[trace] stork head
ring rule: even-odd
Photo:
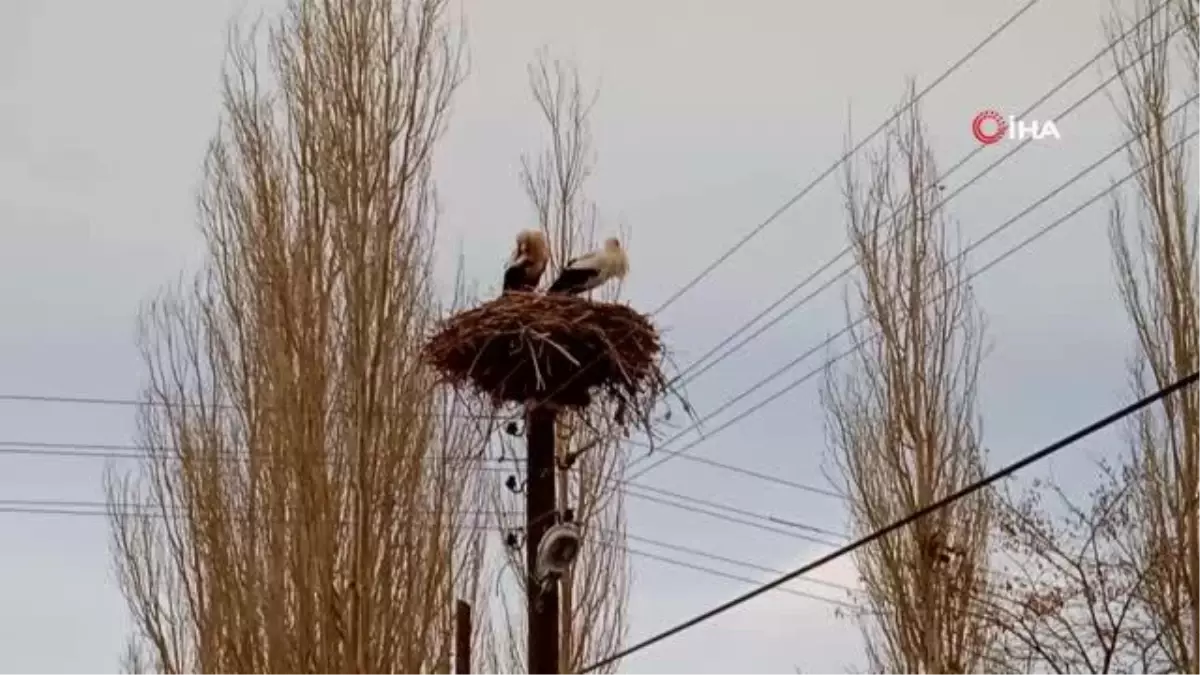
[[[535,259],[546,250],[546,246],[544,236],[540,230],[528,229],[520,231],[516,236],[515,247],[512,256],[512,260],[517,262]]]
[[[628,260],[618,238],[611,237],[605,240],[604,251],[608,259],[612,276],[619,278],[623,278],[628,270]]]
[[[539,229],[528,229],[520,232],[517,236],[517,255],[527,257],[535,261],[544,261],[548,256],[548,245],[544,233]]]

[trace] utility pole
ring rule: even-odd
[[[471,605],[464,600],[457,600],[455,610],[455,672],[460,675],[471,673],[471,649],[472,627]]]
[[[560,601],[559,608],[560,617],[559,624],[560,665],[567,669],[571,668],[572,653],[574,648],[572,641],[572,615],[574,599],[570,576],[565,576],[559,586]],[[558,466],[560,448],[566,454],[570,439],[569,435],[559,436],[556,424],[556,467],[559,471],[557,490],[558,503],[563,510],[570,502],[569,491],[570,479],[568,474]],[[563,428],[563,433],[569,433]]]
[[[556,467],[556,411],[545,405],[534,404],[526,410],[527,470],[526,500],[527,592],[527,646],[529,673],[541,675],[559,673],[559,596],[557,580],[551,581],[544,589],[538,575],[537,555],[539,546],[547,530],[557,522]]]

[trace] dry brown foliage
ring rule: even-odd
[[[658,364],[663,346],[657,332],[647,317],[622,304],[594,302],[583,297],[529,292],[509,292],[480,306],[451,316],[425,346],[426,358],[454,386],[470,385],[497,403],[535,401],[583,409],[593,404],[616,406],[616,422],[645,417],[641,411],[654,403],[666,382]]]
[[[559,507],[572,509],[585,542],[570,572],[560,581],[561,623],[561,673],[572,673],[616,651],[626,637],[630,563],[624,546],[626,529],[624,497],[617,484],[626,462],[619,441],[624,432],[625,422],[618,413],[619,401],[596,401],[590,408],[559,415],[557,452],[561,458],[574,457],[573,467],[558,474]],[[585,191],[594,161],[588,117],[595,96],[587,98],[576,67],[552,60],[544,52],[529,68],[531,91],[549,136],[545,149],[522,160],[522,181],[537,219],[551,246],[551,264],[545,274],[552,279],[566,260],[596,245],[597,210]],[[495,670],[519,672],[525,665],[524,607],[525,559],[515,551],[510,551],[503,634],[495,652]],[[494,500],[498,511],[517,510],[519,498],[501,489]],[[602,291],[604,300],[612,302],[620,295],[620,285],[610,285]],[[620,663],[607,664],[600,672],[615,672]],[[501,521],[505,527],[520,527],[516,521]],[[628,232],[620,236],[628,243]]]
[[[1172,123],[1169,114],[1182,94],[1195,94],[1197,65],[1197,12],[1194,0],[1177,1],[1175,13],[1160,12],[1121,41],[1114,55],[1114,67],[1128,69],[1121,77],[1123,96],[1118,106],[1127,131],[1136,139],[1130,150],[1130,165],[1147,167],[1137,175],[1132,214],[1119,193],[1114,198],[1110,220],[1110,233],[1120,294],[1138,339],[1131,366],[1132,391],[1140,397],[1197,370],[1200,364],[1196,243],[1199,219],[1194,206],[1195,154],[1189,146],[1179,144],[1196,109]],[[1146,577],[1139,590],[1172,671],[1197,672],[1200,667],[1200,544],[1197,495],[1200,465],[1200,393],[1193,386],[1138,415],[1130,428],[1131,456],[1126,470],[1132,485],[1134,564]],[[1114,36],[1124,31],[1127,21],[1116,10],[1108,31]],[[1165,39],[1177,20],[1185,23],[1181,41]],[[1147,15],[1153,3],[1140,0],[1133,21]],[[1186,90],[1172,88],[1182,75]]]
[[[1102,484],[1085,495],[1072,498],[1053,481],[1036,480],[1017,495],[1003,495],[995,522],[998,566],[1003,572],[985,603],[984,614],[997,633],[988,662],[994,672],[1112,673],[1135,672],[1163,672],[1164,665],[1154,629],[1140,605],[1139,596],[1147,577],[1132,564],[1128,532],[1136,526],[1131,517],[1128,482],[1101,464]]]
[[[982,318],[964,281],[965,269],[950,249],[950,222],[938,207],[937,173],[917,106],[912,107],[889,129],[883,150],[870,157],[865,184],[854,165],[846,166],[845,191],[851,243],[863,276],[857,294],[867,320],[850,332],[858,348],[842,373],[829,372],[822,392],[831,446],[845,482],[853,529],[860,534],[876,530],[951,493],[980,477],[983,465],[974,395],[982,349]],[[987,625],[977,617],[977,598],[985,592],[990,504],[986,495],[966,498],[863,550],[856,559],[867,599],[860,617],[873,672],[977,672],[989,637]]]
[[[208,259],[196,282],[165,294],[146,309],[141,331],[149,374],[140,422],[141,442],[149,452],[139,469],[108,479],[116,569],[134,621],[129,665],[164,672],[448,672],[454,597],[474,597],[480,542],[475,520],[481,500],[474,457],[485,438],[458,402],[435,393],[435,377],[419,360],[420,347],[439,310],[429,279],[436,212],[431,173],[433,149],[462,70],[462,55],[440,0],[293,1],[268,35],[269,67],[259,66],[254,32],[245,40],[235,33],[224,81],[224,120],[208,154],[198,206]],[[130,502],[149,505],[134,512],[118,507]]]

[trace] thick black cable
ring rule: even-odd
[[[855,541],[731,600],[581,669],[580,673],[587,673],[626,657],[676,635],[839,558],[843,557],[963,498],[982,490],[1028,466],[1033,464],[1187,387],[1195,384],[1200,374],[1194,372],[1094,422],[1039,450],[1030,454],[975,482]]]

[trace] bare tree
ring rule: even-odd
[[[1188,119],[1195,117],[1195,110],[1174,120],[1170,114],[1182,93],[1196,94],[1197,16],[1195,0],[1181,0],[1173,13],[1160,11],[1118,42],[1113,65],[1122,70],[1123,96],[1118,104],[1123,123],[1134,140],[1129,153],[1130,164],[1141,168],[1131,195],[1115,193],[1110,218],[1110,236],[1120,293],[1138,340],[1131,366],[1131,387],[1140,396],[1198,370],[1197,258],[1196,249],[1198,218],[1194,205],[1194,153],[1183,141]],[[1134,513],[1135,564],[1147,577],[1139,589],[1174,672],[1196,672],[1200,666],[1200,540],[1197,530],[1197,485],[1200,478],[1200,393],[1191,387],[1138,415],[1130,427],[1131,451],[1128,467]],[[1108,28],[1111,36],[1123,34],[1128,21],[1115,9]],[[1177,42],[1167,39],[1175,21],[1184,21],[1182,50],[1172,51]],[[1148,15],[1154,2],[1138,1],[1134,21]],[[1181,68],[1188,92],[1173,90],[1174,73]],[[1182,63],[1171,58],[1182,53]]]
[[[245,39],[235,32],[224,80],[224,120],[208,154],[198,208],[208,259],[196,282],[166,293],[143,312],[142,345],[149,376],[140,422],[141,442],[150,452],[138,470],[108,477],[116,568],[136,626],[128,663],[163,672],[428,672],[449,670],[454,595],[473,595],[478,552],[476,465],[471,456],[482,446],[482,434],[455,401],[434,393],[432,376],[417,358],[424,333],[439,309],[430,274],[437,215],[432,174],[433,150],[464,68],[460,43],[448,24],[443,0],[293,1],[268,35],[269,67],[259,65],[254,31]],[[121,509],[129,503],[146,504],[148,510]]]
[[[847,165],[845,195],[852,248],[863,275],[857,294],[867,321],[852,325],[851,337],[858,346],[842,373],[828,372],[822,393],[830,442],[846,485],[853,529],[861,534],[882,527],[961,488],[981,475],[983,464],[974,394],[982,352],[983,319],[965,282],[965,268],[950,248],[950,221],[936,205],[940,198],[933,155],[926,141],[919,110],[914,104],[889,129],[883,150],[871,156],[865,186],[854,165]],[[865,589],[866,605],[860,617],[871,668],[881,672],[978,672],[989,630],[977,611],[978,599],[987,588],[989,500],[979,495],[962,500],[863,550],[856,559]]]
[[[560,459],[573,458],[575,464],[559,474],[559,506],[571,509],[584,534],[585,544],[571,570],[561,581],[561,672],[572,673],[616,651],[625,636],[629,573],[625,541],[625,514],[622,494],[617,481],[624,468],[624,457],[610,422],[616,411],[595,407],[583,413],[564,415],[559,420],[557,448]],[[537,155],[523,157],[521,179],[536,216],[551,245],[551,264],[545,274],[553,278],[567,260],[596,244],[597,210],[585,190],[595,162],[588,117],[595,97],[586,97],[577,67],[553,60],[544,53],[529,67],[532,95],[549,133],[548,146]],[[506,612],[508,638],[499,663],[513,671],[525,664],[524,612],[511,605]],[[524,558],[513,552],[508,561],[517,586],[525,582]],[[615,300],[620,288],[605,289],[605,300]],[[524,592],[511,594],[512,602],[524,604]],[[502,510],[520,510],[508,498]],[[619,663],[608,664],[602,672],[614,672]]]
[[[1071,497],[1053,477],[1035,479],[1016,496],[1004,495],[996,518],[997,574],[993,590],[985,597],[984,614],[996,631],[988,663],[995,672],[1115,673],[1136,672],[1168,672],[1156,631],[1138,600],[1146,580],[1145,570],[1134,566],[1128,533],[1136,526],[1129,496],[1129,482],[1101,463],[1102,483],[1082,497]]]

